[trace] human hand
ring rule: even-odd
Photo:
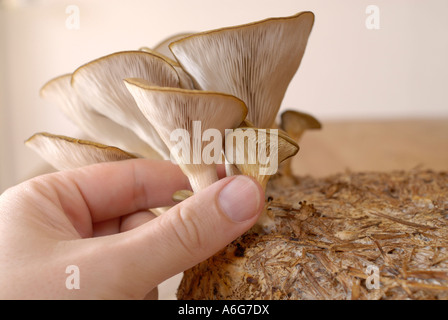
[[[129,160],[119,162],[99,164],[78,169],[41,176],[30,180],[9,189],[0,196],[0,298],[7,299],[128,299],[155,298],[157,294],[156,286],[166,279],[195,265],[211,256],[251,227],[256,221],[263,208],[264,196],[260,185],[250,178],[243,176],[225,178],[177,205],[170,198],[176,190],[189,188],[188,180],[178,167],[166,161]],[[71,290],[66,287],[67,274],[65,269],[72,264],[79,268],[80,288]],[[146,209],[176,205],[157,218]]]

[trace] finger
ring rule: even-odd
[[[114,265],[116,271],[120,276],[115,278],[131,287],[133,292],[141,291],[142,296],[150,289],[166,279],[193,266],[211,256],[251,227],[256,221],[264,206],[264,196],[260,185],[251,178],[244,176],[237,176],[223,179],[179,204],[161,216],[143,225],[128,232],[109,237],[90,239],[89,248],[95,252],[94,248],[98,246],[102,248],[101,260],[95,264],[96,268],[103,268],[106,261],[108,265]],[[91,264],[97,258],[90,257]]]
[[[156,217],[152,212],[146,210],[135,213],[123,216],[120,218],[116,218],[109,220],[103,221],[93,224],[93,232],[92,236],[95,237],[110,235],[115,234],[120,232],[124,232],[135,228],[147,222],[148,222]]]
[[[220,164],[216,166],[217,170],[217,174],[219,179],[225,178],[226,176],[225,166],[222,164]]]
[[[148,292],[144,298],[144,300],[158,300],[158,289],[157,287],[153,289],[149,292]]]
[[[109,235],[118,233],[120,229],[120,218],[116,218],[114,219],[113,219],[96,223],[92,226],[92,235],[93,237],[97,237]]]
[[[157,217],[153,214],[153,213],[147,210],[128,215],[121,218],[120,232],[123,232],[131,230],[143,224],[152,220]]]
[[[71,185],[65,188],[55,188],[61,203],[65,212],[78,216],[86,212],[80,213],[80,203],[85,203],[84,209],[90,214],[93,223],[113,219],[131,213],[155,207],[170,206],[175,204],[171,198],[174,192],[181,189],[190,189],[188,180],[179,167],[168,161],[152,161],[140,159],[110,163],[106,163],[90,166],[76,170],[60,172],[64,179],[64,183]],[[72,208],[77,208],[76,212]]]

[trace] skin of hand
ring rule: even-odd
[[[0,299],[140,299],[157,297],[157,285],[166,279],[195,265],[211,256],[254,225],[264,206],[264,194],[259,184],[249,177],[239,176],[224,178],[177,205],[171,199],[172,194],[179,189],[189,189],[189,183],[178,167],[167,161],[153,161],[141,159],[99,164],[73,170],[63,171],[37,177],[6,190],[0,197]],[[66,267],[76,265],[79,271],[79,289],[68,289]],[[174,206],[159,217],[155,217],[148,209],[165,206]]]

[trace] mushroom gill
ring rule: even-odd
[[[198,192],[218,180],[216,169],[216,164],[222,160],[222,138],[226,129],[237,128],[247,115],[247,108],[241,100],[231,95],[220,93],[176,88],[156,87],[141,79],[126,79],[125,83],[140,109],[156,130],[171,152],[171,155],[187,176],[194,192]],[[205,152],[212,144],[218,147],[213,149],[213,159],[206,159],[209,154]],[[214,129],[216,134],[212,142],[207,143],[206,131],[212,134]],[[221,141],[215,141],[218,136]]]
[[[299,146],[287,135],[281,131],[274,129],[246,128],[238,128],[226,136],[225,143],[225,151],[226,159],[229,163],[234,165],[242,174],[252,177],[259,182],[265,192],[269,178],[277,172],[279,164],[296,154],[299,150]],[[267,232],[272,231],[274,224],[273,219],[265,208],[257,223],[257,227],[261,227],[261,229]]]
[[[270,128],[274,121],[289,83],[300,65],[314,21],[314,14],[310,12],[302,12],[290,17],[274,18],[239,26],[225,28],[194,34],[169,44],[170,49],[185,71],[189,73],[198,89],[222,92],[234,95],[244,101],[248,108],[248,119],[258,128]]]
[[[85,140],[76,139],[64,136],[45,133],[36,133],[25,142],[26,145],[38,153],[45,160],[58,170],[67,170],[103,162],[108,162],[125,160],[137,158],[138,157],[118,148],[105,145]]]
[[[141,139],[147,143],[167,160],[170,153],[152,126],[142,114],[131,95],[123,83],[123,79],[135,77],[144,79],[155,85],[173,87],[180,87],[180,81],[178,73],[166,60],[157,55],[141,51],[128,51],[126,52],[119,52],[97,59],[82,66],[75,71],[72,76],[72,85],[82,99],[87,102],[97,111],[123,126],[127,127],[135,132]]]
[[[88,101],[83,100],[71,86],[71,74],[67,74],[55,78],[47,82],[42,88],[40,92],[41,97],[57,107],[81,130],[86,134],[88,138],[104,144],[118,147],[151,159],[162,159],[161,155],[142,140],[130,129],[117,123],[104,115],[94,110]]]

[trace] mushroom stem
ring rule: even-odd
[[[292,170],[292,159],[294,158],[288,158],[282,163],[281,168],[281,173],[285,176],[290,177],[294,179],[294,176]]]
[[[228,177],[241,174],[241,173],[237,167],[233,164],[226,161],[225,163],[225,167],[226,177]]]
[[[191,186],[194,193],[196,193],[205,188],[209,186],[215,182],[219,180],[217,175],[216,166],[214,165],[180,165],[183,172],[194,172],[194,174],[187,175]],[[196,166],[196,169],[191,168]]]
[[[275,219],[274,221],[274,216],[268,208],[268,202],[266,202],[264,206],[264,208],[261,215],[257,222],[252,228],[255,232],[260,233],[268,233],[272,232],[276,230]]]
[[[172,207],[160,207],[156,208],[153,208],[148,211],[152,212],[154,215],[159,216],[161,215],[170,209]]]

